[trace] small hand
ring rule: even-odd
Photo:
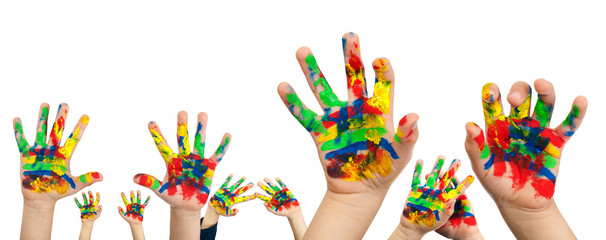
[[[583,97],[577,97],[566,120],[555,129],[549,128],[549,124],[555,101],[555,92],[552,84],[540,78],[535,84],[539,97],[532,116],[530,116],[532,90],[528,84],[521,82],[514,84],[507,100],[512,104],[510,116],[503,115],[500,93],[498,87],[491,83],[485,85],[482,90],[482,96],[487,133],[485,138],[481,128],[471,123],[466,126],[467,132],[466,149],[471,160],[473,169],[486,189],[497,202],[508,202],[525,209],[543,209],[551,203],[559,168],[560,156],[565,144],[579,127],[587,110],[587,100]]]
[[[412,187],[401,218],[401,225],[407,228],[423,234],[436,229],[445,224],[448,219],[453,213],[456,200],[459,196],[473,181],[473,177],[469,176],[465,179],[464,183],[457,186],[458,188],[450,189],[445,188],[449,185],[460,165],[460,161],[456,159],[453,161],[443,177],[439,177],[439,173],[444,163],[444,159],[441,155],[437,160],[431,173],[425,185],[421,185],[420,177],[422,169],[422,160],[417,161],[413,178]]]
[[[221,144],[217,149],[211,158],[204,158],[205,135],[207,116],[204,112],[198,115],[198,122],[193,151],[190,149],[187,122],[188,117],[186,112],[182,111],[178,113],[178,124],[177,137],[179,149],[179,153],[174,153],[168,145],[159,128],[155,122],[150,122],[148,126],[151,134],[157,147],[165,161],[167,168],[167,172],[162,182],[149,174],[138,174],[133,178],[134,182],[150,189],[173,207],[183,208],[190,210],[198,210],[202,208],[207,201],[215,169],[221,160],[227,149],[231,138],[229,134],[225,134]]]
[[[481,235],[479,230],[473,209],[470,201],[465,193],[463,192],[456,198],[456,202],[454,205],[454,211],[446,223],[441,227],[435,231],[446,238],[455,239],[469,239],[473,236]],[[447,191],[455,189],[459,186],[459,181],[455,176],[452,180],[450,185],[447,187]],[[442,171],[439,175],[443,176]]]
[[[260,193],[256,193],[257,198],[263,200],[268,211],[280,216],[288,216],[300,210],[299,203],[292,193],[281,180],[280,178],[276,178],[276,180],[280,186],[280,187],[277,186],[267,178],[264,178],[265,184],[259,181],[258,186],[262,188],[270,196],[266,196]]]
[[[220,189],[216,191],[213,197],[211,198],[210,203],[213,208],[217,214],[224,216],[233,216],[238,213],[237,209],[233,208],[234,205],[239,203],[249,201],[255,199],[256,197],[255,195],[245,196],[239,196],[248,190],[253,187],[252,182],[240,188],[238,188],[244,181],[246,177],[243,177],[237,182],[228,188],[228,184],[233,176],[231,173],[220,188]]]
[[[88,200],[84,191],[82,194],[84,205],[81,204],[76,197],[74,199],[76,204],[80,210],[81,214],[81,222],[94,222],[100,215],[102,211],[102,207],[99,203],[100,199],[100,195],[97,191],[96,196],[96,200],[94,197],[92,192],[88,190]]]
[[[388,60],[384,58],[376,59],[373,63],[376,78],[373,97],[367,97],[365,71],[361,60],[358,36],[353,33],[343,35],[343,44],[347,77],[348,101],[339,100],[319,68],[315,58],[310,49],[304,47],[297,50],[297,58],[311,88],[324,111],[322,116],[305,106],[289,84],[283,82],[278,88],[279,95],[292,114],[311,135],[316,145],[328,182],[328,190],[338,193],[352,193],[378,190],[386,192],[392,181],[408,163],[418,136],[416,126],[418,115],[410,114],[400,120],[397,132],[394,131],[392,110],[394,71]]]
[[[143,204],[141,204],[141,191],[137,189],[136,201],[134,195],[134,193],[131,189],[130,194],[130,203],[123,192],[121,194],[122,199],[126,207],[126,212],[120,207],[118,207],[118,211],[122,218],[130,224],[141,224],[143,220],[144,216],[143,217],[145,207],[147,206],[150,199],[149,195]]]
[[[48,200],[55,201],[59,199],[73,194],[90,185],[103,179],[101,174],[97,172],[91,172],[75,177],[71,175],[70,166],[71,157],[84,132],[89,120],[88,115],[83,115],[63,146],[60,145],[67,115],[69,108],[67,104],[62,103],[59,107],[56,119],[51,130],[50,136],[47,142],[47,126],[49,110],[49,105],[45,103],[41,105],[38,121],[36,139],[33,146],[30,146],[23,133],[23,127],[20,118],[15,118],[13,122],[15,132],[15,136],[20,153],[21,161],[21,186],[24,199],[29,200]]]

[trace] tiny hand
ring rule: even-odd
[[[72,155],[84,132],[89,120],[88,115],[83,115],[63,146],[60,145],[63,132],[69,107],[64,103],[60,105],[58,111],[56,119],[51,130],[50,136],[47,142],[47,126],[49,110],[49,105],[45,103],[41,105],[39,114],[36,138],[34,144],[30,146],[23,133],[23,127],[20,118],[15,118],[13,122],[15,132],[15,136],[20,153],[21,161],[21,186],[23,195],[25,200],[47,200],[54,201],[73,194],[90,185],[103,179],[101,174],[97,172],[91,172],[75,177],[71,174],[70,165]]]
[[[470,201],[466,194],[463,192],[456,198],[456,202],[454,205],[454,211],[446,223],[441,227],[435,231],[446,238],[455,239],[469,239],[473,236],[480,234],[473,209]],[[459,186],[459,181],[456,176],[452,180],[450,185],[447,187],[447,191],[455,189]],[[443,172],[441,172],[439,176],[443,176]]]
[[[136,201],[135,198],[134,193],[131,189],[130,194],[130,203],[123,192],[121,194],[122,199],[126,207],[126,211],[123,210],[122,207],[118,207],[118,211],[122,218],[130,224],[141,224],[143,220],[144,216],[143,217],[145,207],[147,206],[150,199],[149,195],[143,204],[141,204],[141,193],[139,189],[137,191]]]
[[[100,215],[102,211],[102,207],[99,203],[100,199],[100,195],[97,191],[96,196],[96,200],[94,197],[92,192],[88,190],[88,199],[84,191],[82,194],[84,205],[81,204],[76,197],[74,199],[76,204],[80,210],[81,214],[81,222],[94,222]]]
[[[262,188],[270,196],[266,196],[260,193],[256,193],[257,198],[263,200],[268,211],[280,216],[288,216],[300,210],[299,203],[292,193],[281,180],[280,178],[276,178],[276,180],[280,186],[280,187],[277,186],[267,178],[264,178],[265,184],[259,181],[258,186]]]
[[[455,189],[447,189],[455,173],[458,169],[460,165],[460,161],[456,159],[453,161],[443,177],[439,177],[439,173],[444,163],[444,159],[441,155],[437,160],[431,173],[425,185],[421,185],[422,160],[417,161],[413,178],[412,187],[401,218],[401,225],[407,228],[423,234],[443,226],[453,213],[456,200],[459,196],[473,181],[473,177],[468,175],[463,184],[458,185]]]
[[[221,143],[211,158],[204,158],[205,137],[207,116],[204,112],[198,115],[197,131],[195,138],[193,152],[190,148],[187,123],[188,117],[186,112],[182,111],[178,114],[178,124],[177,137],[179,149],[179,153],[174,153],[168,145],[159,128],[155,122],[150,122],[148,126],[151,134],[157,147],[166,163],[167,171],[163,181],[161,181],[150,175],[146,174],[138,174],[133,178],[134,182],[150,189],[173,207],[181,208],[189,210],[200,210],[207,202],[210,189],[215,168],[219,164],[229,145],[230,139],[230,134],[225,134]]]
[[[236,204],[252,200],[256,198],[256,195],[244,196],[240,196],[246,191],[253,187],[252,182],[240,188],[237,188],[245,181],[245,177],[242,177],[239,181],[232,185],[228,189],[229,182],[233,176],[231,173],[220,188],[220,189],[216,191],[213,197],[211,198],[210,203],[213,208],[217,214],[224,216],[233,216],[238,213],[237,209],[233,208]]]

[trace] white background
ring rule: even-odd
[[[86,189],[101,192],[104,212],[94,225],[93,239],[129,239],[131,231],[115,210],[121,203],[119,192],[142,188],[144,195],[153,195],[145,214],[144,229],[148,239],[168,238],[169,206],[151,192],[133,183],[132,176],[143,171],[162,179],[165,172],[164,163],[147,130],[147,123],[152,120],[157,122],[172,146],[176,146],[176,116],[179,110],[187,110],[192,123],[200,110],[208,113],[207,154],[214,152],[224,132],[231,132],[233,140],[228,152],[216,171],[212,194],[230,172],[256,182],[264,177],[281,177],[301,202],[306,222],[310,222],[325,192],[325,181],[312,140],[283,105],[276,92],[277,85],[284,80],[290,82],[307,105],[320,112],[294,56],[297,47],[308,46],[313,50],[324,73],[336,93],[344,99],[346,91],[341,42],[341,35],[352,30],[360,35],[363,60],[367,70],[375,57],[388,57],[396,72],[394,122],[409,112],[418,113],[420,135],[412,160],[423,158],[427,169],[439,154],[463,160],[459,176],[473,174],[463,146],[465,135],[464,124],[469,121],[483,123],[480,90],[485,82],[496,82],[504,95],[515,81],[531,82],[541,77],[554,83],[558,98],[552,122],[553,128],[564,119],[576,95],[588,96],[589,109],[582,126],[564,151],[554,198],[567,221],[580,239],[594,238],[601,234],[604,160],[599,148],[605,143],[601,120],[605,119],[602,84],[606,79],[606,8],[603,3],[546,1],[542,2],[511,1],[507,4],[486,3],[482,1],[413,3],[375,1],[330,3],[326,1],[307,1],[296,4],[279,1],[171,1],[4,1],[0,2],[0,147],[2,194],[3,238],[16,239],[19,233],[22,204],[19,176],[19,156],[11,124],[13,117],[22,117],[27,138],[34,139],[39,103],[51,103],[51,122],[58,104],[68,102],[71,108],[67,121],[65,139],[80,115],[87,113],[92,119],[73,157],[71,168],[75,176],[92,170],[103,173],[105,180]],[[259,200],[239,205],[240,214],[219,220],[218,238],[288,239],[292,237],[287,220],[267,212]],[[410,163],[392,187],[364,239],[386,239],[398,224],[413,172]],[[482,232],[487,239],[513,239],[492,200],[477,181],[467,190]],[[52,237],[58,239],[76,239],[80,228],[79,212],[71,196],[57,202]],[[426,238],[442,238],[431,232]],[[371,70],[366,78],[374,78]]]

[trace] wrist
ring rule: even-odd
[[[200,229],[205,229],[209,228],[218,223],[218,220],[220,216],[213,208],[212,206],[208,206],[207,209],[206,213],[202,222],[200,226]]]
[[[389,240],[415,240],[422,239],[423,237],[426,233],[417,231],[406,227],[401,224],[398,224],[398,225],[391,236],[390,236]]]
[[[504,203],[497,205],[505,221],[512,232],[518,239],[572,239],[576,238],[557,207],[554,200],[544,207],[537,209],[523,208],[510,204]]]
[[[457,240],[484,240],[483,236],[480,232],[479,230],[477,231],[473,232],[475,233],[468,234],[462,237],[455,237],[452,239]]]
[[[289,222],[293,222],[298,220],[302,218],[303,218],[302,212],[300,208],[296,211],[294,211],[290,213],[290,214],[286,216]]]

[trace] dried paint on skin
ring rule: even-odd
[[[36,193],[49,193],[54,192],[61,195],[66,194],[68,190],[76,188],[76,180],[86,184],[100,178],[99,172],[90,172],[77,178],[72,178],[69,173],[67,163],[80,139],[78,138],[82,130],[79,124],[70,135],[63,146],[59,146],[67,114],[67,108],[62,105],[59,108],[59,114],[63,113],[55,122],[50,135],[50,144],[46,144],[45,139],[48,114],[48,107],[43,107],[39,121],[43,124],[37,131],[35,144],[30,147],[24,136],[21,122],[15,122],[15,135],[23,164],[22,168],[23,170],[22,187]],[[90,119],[86,116],[83,116],[81,120],[84,127]]]
[[[362,98],[360,97],[366,96],[366,81],[364,75],[364,67],[360,58],[352,48],[349,52],[350,56],[345,66],[346,70],[348,84],[347,85],[348,89],[352,91],[354,96],[357,98]],[[360,50],[358,44],[354,43],[358,53]],[[343,37],[344,45],[347,40]]]
[[[298,121],[311,133],[317,136],[321,151],[326,152],[325,157],[328,175],[333,178],[338,178],[348,181],[358,181],[369,178],[373,178],[377,174],[384,177],[391,173],[391,160],[400,158],[392,146],[392,142],[384,137],[389,134],[385,126],[385,115],[390,114],[391,82],[382,75],[388,70],[388,63],[384,60],[377,61],[375,68],[378,72],[375,84],[374,96],[370,99],[362,95],[357,99],[351,102],[342,102],[337,99],[318,68],[314,58],[311,54],[305,57],[311,72],[309,78],[315,79],[314,86],[319,84],[323,87],[320,93],[322,101],[327,107],[323,116],[319,117],[309,109],[304,108],[299,98],[292,89],[288,89],[287,98],[289,109]],[[355,65],[357,61],[350,61],[348,69],[348,78],[355,83],[361,83],[360,76],[357,71],[363,67]]]
[[[194,147],[198,153],[192,153],[189,147],[189,141],[187,127],[187,123],[179,123],[177,134],[179,146],[179,153],[174,153],[170,147],[166,144],[166,141],[159,132],[159,129],[150,129],[150,131],[159,151],[165,160],[167,167],[167,180],[162,182],[146,174],[138,174],[138,184],[152,189],[157,190],[161,193],[167,192],[169,196],[180,195],[187,201],[193,199],[197,199],[199,204],[205,204],[208,199],[211,184],[215,169],[225,152],[230,140],[227,136],[224,141],[217,149],[213,157],[209,158],[203,158],[204,147],[204,143],[196,140]],[[200,140],[202,124],[199,124],[195,139]]]
[[[228,185],[232,177],[229,176],[219,190],[216,191],[214,195],[210,200],[211,206],[217,210],[220,215],[229,216],[235,215],[237,212],[233,208],[234,205],[243,202],[251,200],[257,197],[255,195],[247,196],[239,196],[254,186],[251,182],[243,187],[238,188],[244,181],[244,177],[239,180],[239,181],[228,188]]]
[[[428,227],[433,227],[440,219],[440,215],[446,213],[448,203],[459,196],[465,184],[461,184],[457,188],[451,189],[444,188],[444,187],[448,181],[449,184],[456,170],[456,166],[450,175],[446,175],[440,179],[436,172],[436,168],[438,174],[444,160],[439,159],[437,164],[427,182],[425,185],[420,186],[420,176],[422,168],[420,163],[416,164],[411,191],[409,194],[407,202],[402,215],[411,223]],[[468,183],[473,182],[473,176],[469,176],[464,180]],[[437,180],[440,184],[435,184]]]
[[[80,210],[81,214],[81,220],[95,219],[97,216],[99,212],[98,206],[100,198],[100,197],[99,193],[96,193],[96,200],[93,196],[92,192],[89,191],[89,195],[87,199],[86,193],[83,192],[82,194],[84,205],[83,205],[79,202],[77,198],[74,198],[76,204]]]
[[[551,116],[553,109],[553,105],[546,105],[542,99],[540,94],[539,97],[535,106],[535,110],[534,111],[536,115],[536,119],[540,122],[541,127],[547,127],[548,123],[550,122]]]
[[[492,168],[495,177],[509,177],[513,182],[511,187],[517,191],[521,189],[529,182],[536,191],[535,198],[541,197],[549,199],[553,196],[556,178],[553,172],[558,163],[558,159],[564,143],[564,138],[554,130],[542,126],[546,124],[521,113],[527,111],[527,107],[518,108],[519,113],[510,116],[486,114],[492,112],[498,112],[497,105],[488,105],[484,102],[487,129],[487,145],[490,151],[489,157],[483,154],[483,158],[489,158],[483,167],[487,170]],[[539,110],[536,116],[540,119],[547,119],[549,114]],[[522,105],[530,105],[529,95]],[[482,93],[485,97],[485,91],[487,84],[484,88]],[[569,116],[574,116],[574,109]],[[540,106],[544,110],[549,108]]]
[[[292,193],[281,180],[276,180],[282,189],[276,186],[269,182],[266,182],[266,185],[262,185],[262,189],[268,194],[270,195],[269,197],[264,195],[259,194],[257,197],[265,202],[265,206],[269,208],[274,212],[278,212],[287,211],[299,207],[299,203]]]
[[[456,229],[464,225],[469,226],[476,226],[477,222],[475,216],[472,212],[471,204],[469,200],[465,194],[461,194],[456,200],[453,213],[448,220],[448,223],[444,226],[448,225],[453,227],[452,228]],[[446,189],[452,189],[458,187],[458,184],[455,178],[452,178],[452,184]]]
[[[150,199],[149,195],[146,200],[142,205],[141,200],[141,198],[139,192],[137,193],[136,200],[133,192],[131,192],[130,197],[130,203],[127,199],[124,193],[121,193],[121,196],[124,203],[126,207],[126,211],[124,211],[120,206],[119,209],[119,213],[124,216],[124,217],[133,219],[139,221],[137,222],[142,222],[144,217],[144,211]]]
[[[577,127],[575,123],[575,119],[579,116],[580,112],[580,110],[577,105],[573,105],[573,107],[571,111],[563,123],[562,126],[566,128],[567,129],[564,134],[564,136],[569,137],[571,137],[574,133]]]

